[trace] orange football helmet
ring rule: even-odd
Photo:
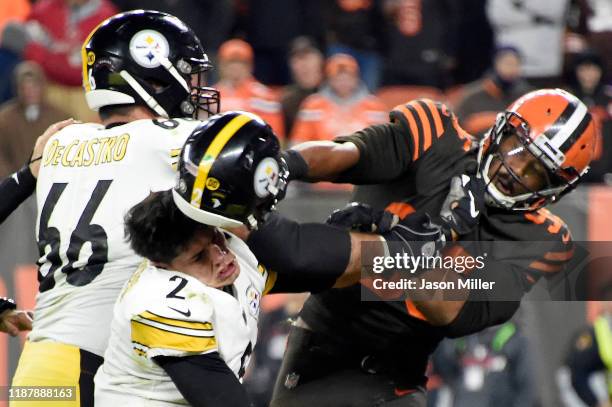
[[[535,210],[557,200],[563,195],[573,189],[581,178],[587,172],[594,155],[596,136],[596,127],[586,105],[573,95],[561,89],[544,89],[530,92],[519,98],[504,112],[499,114],[495,124],[481,143],[479,154],[480,172],[487,185],[487,204],[512,210]],[[545,168],[546,185],[536,190],[526,187],[520,175],[512,168],[511,155],[517,157],[534,156],[541,164],[538,168]],[[515,182],[523,186],[517,194],[508,193],[513,188],[505,189],[494,179],[502,165],[504,173],[509,174]],[[511,151],[503,152],[500,146],[507,137],[516,137],[521,143],[515,143]],[[501,165],[494,165],[497,171],[491,169],[494,160],[500,160]]]

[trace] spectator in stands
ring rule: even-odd
[[[607,174],[612,173],[612,87],[605,85],[603,80],[605,70],[604,63],[601,57],[593,51],[586,51],[575,56],[568,79],[569,90],[582,100],[586,104],[594,118],[600,130],[600,136],[595,155],[595,160],[591,165],[591,169],[584,178],[586,182],[604,182]]]
[[[33,62],[21,62],[15,70],[16,98],[7,102],[0,106],[0,178],[20,169],[29,158],[37,136],[43,133],[45,129],[53,123],[68,118],[67,114],[48,104],[45,99],[45,75],[39,65]]]
[[[549,2],[544,2],[540,0],[522,0],[518,1],[498,0],[489,0],[487,4],[487,14],[494,30],[496,45],[512,45],[519,50],[523,59],[523,68],[524,76],[534,87],[555,87],[559,85],[562,71],[563,51],[563,37],[566,24],[566,14],[570,0],[560,0]]]
[[[282,139],[284,135],[284,127],[280,105],[274,92],[254,78],[252,73],[253,65],[253,50],[247,42],[239,39],[232,39],[222,44],[219,50],[219,68],[220,80],[215,86],[220,92],[222,101],[221,105],[222,111],[239,110],[245,110],[259,115],[272,127],[278,137]]]
[[[602,57],[604,65],[604,72],[608,76],[604,77],[604,81],[608,81],[612,80],[612,8],[609,0],[573,0],[578,11],[576,20],[576,24],[579,24],[579,32],[585,36],[591,47],[595,48]]]
[[[51,104],[66,109],[69,114],[82,120],[95,120],[96,116],[86,105],[81,87],[82,82],[81,48],[85,39],[96,26],[105,19],[115,14],[117,10],[109,0],[38,0],[33,4],[30,16],[25,24],[21,27],[22,59],[31,60],[40,64],[44,70],[49,81],[48,97]]]
[[[326,62],[325,71],[327,80],[321,91],[310,96],[303,102],[294,125],[291,136],[292,143],[314,140],[330,140],[337,136],[348,134],[373,124],[382,123],[387,119],[387,113],[384,106],[376,97],[369,93],[364,83],[360,80],[358,64],[354,58],[346,54],[337,54],[330,57]]]
[[[291,49],[289,62],[294,82],[283,89],[280,100],[283,113],[286,134],[290,135],[297,114],[301,104],[306,97],[318,91],[320,86],[324,79],[323,72],[323,56],[321,52],[308,37],[298,37],[293,41]]]
[[[566,362],[571,372],[571,383],[576,393],[585,405],[591,407],[612,407],[612,301],[609,301],[612,297],[612,285],[608,284],[601,289],[602,298],[607,301],[601,301],[602,311],[590,326],[581,328],[574,336],[566,358]],[[605,376],[607,395],[605,400],[600,399],[591,385],[591,375],[602,372]]]
[[[284,86],[290,82],[290,74],[287,59],[290,44],[292,40],[300,36],[308,36],[315,39],[319,45],[323,45],[325,27],[322,15],[323,4],[326,0],[234,0],[238,8],[237,36],[242,37],[253,47],[255,56],[253,71],[254,76],[263,83],[273,86]]]
[[[464,129],[474,135],[482,136],[494,124],[498,112],[502,111],[513,101],[530,90],[528,83],[521,78],[521,55],[515,47],[499,47],[496,52],[493,59],[493,68],[481,79],[466,86],[462,98],[458,103],[455,111]]]
[[[0,7],[0,32],[2,32],[5,26],[9,22],[23,22],[27,17],[30,12],[31,5],[29,0],[11,0],[2,2],[2,7]]]
[[[379,54],[381,43],[381,25],[382,15],[379,3],[371,0],[333,0],[327,2],[327,15],[328,53],[331,55],[339,53],[345,53],[354,57],[359,65],[362,79],[371,92],[375,92],[379,85],[382,67],[382,60]]]
[[[452,393],[454,407],[490,406],[499,407],[531,407],[536,405],[536,391],[535,374],[532,364],[527,338],[522,334],[518,325],[512,322],[508,322],[502,325],[493,327],[469,336],[452,340],[444,340],[434,354],[433,361],[436,370]]]
[[[16,66],[21,60],[21,53],[25,45],[23,33],[22,25],[30,13],[31,9],[31,4],[29,0],[12,0],[3,2],[0,8],[0,103],[4,103],[15,96],[14,91],[15,86],[12,82],[13,72]]]
[[[461,6],[455,11],[457,14],[457,32],[461,33],[456,39],[456,62],[454,72],[454,84],[465,84],[476,80],[481,77],[490,66],[491,59],[494,50],[493,39],[493,32],[489,21],[486,14],[486,4],[487,0],[461,0]]]
[[[382,84],[386,86],[391,85],[409,85],[430,86],[440,88],[445,88],[450,80],[450,72],[454,66],[457,48],[458,27],[457,8],[461,5],[455,0],[383,0],[383,11],[385,17],[383,43],[385,47],[385,63]]]
[[[0,103],[7,101],[15,96],[14,90],[15,86],[12,80],[15,67],[21,62],[21,53],[24,46],[24,37],[22,32],[21,23],[8,22],[0,34]]]

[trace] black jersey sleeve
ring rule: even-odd
[[[246,243],[264,267],[271,271],[274,280],[266,283],[266,292],[317,292],[333,286],[335,282],[344,272],[349,262],[351,251],[351,239],[348,231],[331,225],[312,223],[299,223],[284,217],[276,213],[272,213],[263,225],[251,233]]]
[[[390,123],[371,126],[351,135],[338,137],[334,141],[339,143],[350,142],[356,145],[360,153],[360,157],[357,164],[340,175],[336,182],[346,182],[356,184],[371,184],[391,181],[410,170],[412,164],[424,157],[436,146],[446,151],[443,155],[454,155],[469,151],[474,143],[474,138],[459,126],[456,116],[444,104],[427,99],[418,99],[395,107],[390,113]]]
[[[154,358],[155,362],[164,369],[171,378],[183,396],[192,406],[205,407],[221,406],[236,407],[249,407],[250,403],[246,391],[237,378],[217,352],[208,354],[182,357],[176,357],[158,356]]]
[[[446,336],[454,338],[472,334],[491,326],[497,325],[508,321],[514,314],[519,307],[521,298],[530,288],[523,275],[523,270],[517,265],[506,262],[485,260],[486,268],[472,272],[465,278],[489,282],[490,288],[485,289],[475,288],[470,289],[469,295],[458,315],[453,322],[446,326]]]
[[[380,183],[395,179],[408,170],[412,161],[410,139],[404,134],[402,126],[396,123],[387,123],[379,125],[370,126],[351,135],[338,137],[334,141],[339,143],[350,142],[356,145],[359,151],[359,160],[356,165],[339,175],[335,182],[344,183],[361,184]]]
[[[533,213],[526,213],[525,217],[532,225],[534,233],[531,237],[534,242],[535,247],[541,248],[540,256],[534,256],[531,262],[526,265],[528,271],[536,281],[540,276],[550,276],[564,270],[570,263],[574,257],[575,249],[575,245],[568,226],[561,218],[555,215],[547,209],[543,208]]]
[[[28,165],[24,165],[20,170],[0,181],[0,194],[3,198],[0,201],[0,223],[2,223],[13,211],[35,191],[36,185],[36,180],[30,170]]]

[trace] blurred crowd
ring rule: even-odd
[[[387,120],[389,109],[418,96],[444,101],[455,110],[463,127],[470,133],[481,137],[495,121],[495,115],[523,93],[538,87],[560,87],[571,91],[587,103],[600,128],[596,159],[586,180],[590,182],[612,184],[612,0],[170,0],[3,0],[0,15],[0,177],[17,170],[29,157],[34,140],[49,124],[70,116],[83,121],[97,121],[96,114],[87,108],[81,87],[81,48],[89,33],[103,20],[119,11],[144,8],[169,12],[186,22],[197,34],[216,68],[210,80],[221,92],[221,110],[247,110],[263,116],[287,146],[298,142],[329,139]],[[452,389],[457,405],[535,405],[527,347],[519,325],[513,322],[462,340],[443,344],[434,360],[434,377]],[[264,406],[281,359],[288,327],[284,321],[299,310],[302,298],[279,297],[264,308],[262,335],[252,374],[247,380],[250,389]],[[580,351],[587,347],[584,339],[576,345]],[[477,390],[493,388],[489,395]],[[501,403],[512,398],[516,404]]]

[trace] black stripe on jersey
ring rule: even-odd
[[[406,108],[412,113],[414,119],[417,126],[418,135],[419,139],[419,150],[417,154],[417,160],[423,154],[424,136],[424,132],[423,125],[422,123],[419,115],[415,108],[410,104],[406,104]]]
[[[544,133],[548,138],[550,140],[559,132],[562,127],[570,118],[577,108],[577,103],[570,102],[564,110],[551,127],[544,132]]]
[[[578,138],[582,135],[589,124],[591,120],[591,116],[589,112],[587,112],[583,118],[580,123],[573,132],[567,139],[560,147],[561,152],[567,152],[572,146]]]
[[[431,143],[430,146],[438,137],[438,136],[435,125],[433,114],[430,108],[424,101],[420,100],[418,102],[419,104],[426,114],[428,123],[427,124],[430,128],[431,139]]]

